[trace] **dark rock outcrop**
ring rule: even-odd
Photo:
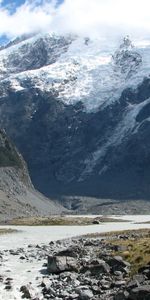
[[[11,219],[17,217],[25,216],[42,215],[46,215],[49,213],[60,213],[62,210],[61,206],[47,199],[35,190],[32,184],[28,171],[26,164],[22,156],[11,142],[7,136],[4,130],[0,130],[0,194],[1,212],[0,221]]]
[[[49,196],[75,195],[111,199],[149,199],[150,191],[150,124],[149,120],[150,114],[150,80],[148,76],[139,80],[138,73],[142,65],[142,55],[132,45],[129,39],[125,38],[123,43],[113,56],[110,66],[112,73],[112,78],[123,76],[124,81],[128,80],[121,92],[116,89],[116,99],[107,99],[105,103],[99,105],[96,110],[86,111],[84,103],[80,97],[75,103],[64,101],[62,92],[69,85],[71,92],[78,77],[78,72],[73,69],[80,63],[72,57],[71,66],[70,76],[57,82],[56,78],[44,77],[43,73],[37,73],[37,83],[33,82],[33,74],[29,73],[27,77],[23,78],[21,72],[16,79],[20,85],[18,90],[14,90],[11,84],[12,76],[9,80],[3,79],[6,75],[2,74],[0,93],[0,126],[4,128],[15,143],[27,162],[32,180],[37,189]],[[19,51],[20,57],[16,51],[4,61],[8,74],[16,73],[16,69],[20,72],[33,69],[38,70],[45,65],[50,67],[61,57],[60,66],[63,59],[63,54],[67,55],[69,48],[75,38],[54,36],[30,40],[20,45]],[[127,87],[131,80],[137,73],[138,83]],[[98,94],[96,100],[100,102],[102,95]],[[37,86],[42,77],[42,87]],[[86,40],[87,47],[90,40]]]

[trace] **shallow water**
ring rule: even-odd
[[[25,247],[29,244],[40,244],[44,243],[47,244],[51,241],[69,238],[85,234],[92,233],[103,233],[111,231],[122,230],[146,228],[150,228],[150,224],[136,224],[138,223],[150,221],[150,215],[144,215],[142,216],[116,216],[116,220],[117,219],[131,220],[128,222],[120,222],[102,223],[98,225],[78,226],[3,226],[3,228],[10,228],[18,230],[18,232],[0,236],[0,249],[12,249],[18,247]]]
[[[66,239],[84,234],[93,233],[102,233],[110,231],[121,230],[133,229],[146,228],[150,228],[150,224],[135,224],[135,222],[145,222],[150,221],[150,215],[148,216],[121,216],[115,217],[119,219],[130,220],[129,222],[104,223],[99,225],[83,226],[34,226],[30,227],[28,226],[2,226],[4,227],[17,229],[18,232],[1,236],[0,237],[0,250],[6,250],[20,248],[26,248],[30,244],[40,245],[43,244],[47,244],[51,241],[61,239]],[[33,260],[33,262],[20,261],[17,256],[10,255],[6,252],[2,265],[0,269],[0,275],[3,275],[7,277],[13,277],[13,290],[9,292],[4,289],[4,285],[0,284],[0,300],[20,300],[21,298],[19,291],[20,287],[25,284],[32,282],[33,287],[36,288],[36,281],[35,279],[37,276],[41,276],[40,271],[45,260],[37,262]],[[38,290],[36,295],[42,300],[42,296],[38,295]]]

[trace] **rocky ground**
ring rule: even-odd
[[[42,300],[46,299],[65,300],[94,300],[98,299],[109,300],[150,300],[150,230],[142,230],[122,233],[116,233],[104,236],[91,236],[53,242],[41,245],[28,245],[28,248],[9,249],[1,251],[0,255],[1,265],[1,271],[10,259],[15,259],[19,261],[22,268],[26,265],[30,266],[28,270],[29,277],[27,282],[22,285],[21,284],[16,287],[15,277],[9,270],[0,276],[0,293],[4,295],[3,299],[23,299]],[[143,258],[140,262],[140,267],[136,270],[139,262],[133,261],[134,267],[129,261],[129,256],[125,256],[125,252],[130,252],[131,245],[138,244],[144,243],[140,253]],[[36,263],[39,269],[31,279],[32,263]],[[145,249],[147,252],[147,259],[144,258]],[[24,276],[21,270],[19,276]],[[139,250],[137,245],[137,252]]]
[[[143,215],[150,211],[150,201],[143,200],[142,198],[139,200],[128,200],[124,199],[120,200],[114,199],[105,199],[93,197],[74,196],[70,197],[64,196],[60,198],[55,199],[62,205],[70,211],[70,214],[72,210],[74,215],[75,214],[84,214],[115,215],[139,215]]]

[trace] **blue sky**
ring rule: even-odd
[[[16,8],[25,3],[26,0],[3,0],[2,2],[2,6],[5,7],[11,8],[9,9],[13,12],[14,12]],[[64,1],[62,0],[61,0],[56,1],[60,4]],[[42,0],[38,1],[42,3],[44,1]],[[34,0],[31,1],[35,2]]]
[[[16,9],[16,8],[25,3],[25,0],[3,0],[1,6],[8,9],[11,13],[14,13]]]
[[[3,0],[2,3],[3,6],[9,5],[13,5],[12,4],[16,7],[17,7],[23,4],[23,2],[24,4],[26,0]],[[58,0],[59,3],[60,1],[60,3],[64,1],[62,0]],[[44,2],[42,0],[38,2]],[[33,2],[35,1],[33,0],[32,0]]]
[[[5,44],[10,41],[9,40],[5,35],[2,36],[0,36],[0,45],[4,45]]]
[[[17,8],[18,7],[23,4],[24,4],[25,0],[3,0],[1,6],[1,7],[6,8],[10,11],[8,12],[14,13]],[[0,35],[0,45],[6,44],[9,40],[6,35]]]

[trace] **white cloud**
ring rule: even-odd
[[[32,1],[27,1],[24,5],[20,6],[14,14],[11,14],[8,9],[5,9],[0,5],[0,35],[5,34],[9,37],[14,37],[21,34],[36,31],[55,31],[59,33],[68,32],[72,32],[84,35],[97,35],[103,38],[103,37],[116,38],[128,34],[134,38],[149,38],[150,34],[150,19],[149,15],[150,9],[150,0],[65,0],[63,4],[59,6],[56,5],[57,1],[43,0],[44,1],[34,0]]]
[[[37,1],[30,3],[27,1],[26,3],[19,7],[18,8],[15,13],[11,14],[9,10],[2,7],[0,9],[0,34],[4,34],[8,36],[9,37],[14,37],[21,34],[25,33],[29,33],[34,31],[45,30],[49,28],[52,21],[54,9],[54,3],[48,4],[50,3],[46,2],[45,1],[43,5],[37,5]]]

